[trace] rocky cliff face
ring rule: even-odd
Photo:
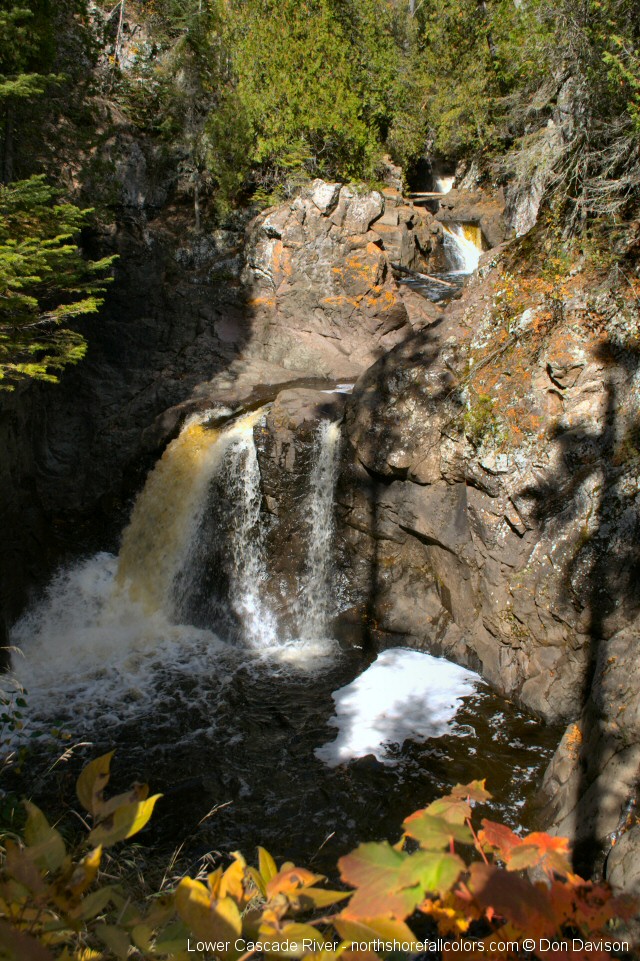
[[[640,599],[638,412],[640,403],[636,342],[639,318],[634,291],[619,284],[617,270],[595,272],[582,263],[560,279],[507,253],[488,256],[479,276],[442,318],[380,359],[358,382],[346,413],[347,446],[340,490],[342,574],[350,604],[343,614],[376,644],[411,643],[478,668],[498,689],[549,720],[573,719],[545,780],[547,824],[580,840],[580,857],[592,862],[595,848],[619,828],[621,812],[636,790],[640,759],[635,655]]]
[[[434,309],[412,333],[402,324],[403,339],[375,361],[359,378],[345,409],[343,458],[338,490],[340,610],[334,627],[342,637],[378,648],[402,642],[444,655],[479,669],[497,689],[548,720],[570,722],[543,786],[546,825],[577,838],[584,866],[619,827],[623,811],[636,788],[640,758],[633,638],[637,636],[639,556],[637,497],[640,483],[636,442],[639,403],[635,340],[639,321],[632,285],[624,290],[617,270],[595,269],[584,259],[567,270],[534,246],[525,251],[500,247],[486,255],[480,271],[459,300],[440,313]],[[280,519],[273,529],[273,549],[283,551],[283,571],[291,568],[285,556],[301,524],[289,510],[301,485],[310,448],[308,398],[288,393],[285,411],[270,417],[262,464],[270,511],[294,525],[289,531]],[[633,884],[627,840],[609,859],[614,881]],[[480,225],[483,212],[475,195],[455,199],[444,219],[457,209]],[[290,301],[288,328],[294,331],[298,312]]]
[[[433,217],[403,203],[395,192],[359,194],[349,187],[316,181],[312,189],[292,202],[260,216],[249,229],[243,282],[250,295],[247,305],[251,313],[253,335],[247,356],[258,357],[289,369],[306,370],[328,377],[351,379],[408,336],[421,320],[406,310],[389,266],[393,261],[412,268],[434,253],[441,235]]]

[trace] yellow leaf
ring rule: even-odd
[[[259,871],[265,882],[270,881],[278,873],[275,861],[269,852],[265,849],[261,847],[258,847]]]
[[[110,778],[110,763],[115,752],[111,751],[89,763],[80,774],[76,786],[76,793],[81,804],[91,815],[98,814],[97,809],[102,799],[102,793]]]
[[[286,893],[295,892],[304,887],[308,887],[314,884],[318,881],[324,879],[325,876],[314,874],[303,868],[298,868],[292,865],[285,870],[285,865],[277,875],[269,880],[266,886],[267,894],[269,900],[280,893]]]
[[[271,957],[301,958],[313,949],[317,951],[321,949],[325,938],[311,925],[294,922],[279,928],[264,923],[259,926],[259,941],[280,945],[277,950],[264,952]]]
[[[220,882],[218,897],[222,899],[227,896],[231,897],[239,904],[247,900],[243,883],[245,876],[246,866],[246,862],[242,855],[237,852],[233,853],[234,861],[225,871]]]
[[[25,800],[24,804],[28,815],[25,827],[25,837],[28,847],[27,851],[28,855],[41,869],[55,872],[62,864],[66,855],[66,847],[60,834],[49,825],[44,815],[37,806]]]
[[[416,944],[416,937],[409,927],[402,921],[387,919],[370,919],[359,921],[355,921],[337,916],[333,921],[333,925],[343,940],[348,942],[365,943],[370,943],[377,940],[405,942],[412,946]],[[410,949],[408,953],[416,953],[416,947]]]
[[[93,829],[88,838],[89,843],[96,845],[110,846],[134,835],[144,827],[151,817],[155,803],[163,795],[157,794],[147,800],[137,803],[131,803],[123,805],[117,809]]]
[[[189,878],[183,878],[178,886],[176,893],[176,907],[181,918],[195,935],[200,939],[218,943],[219,947],[215,952],[219,957],[234,959],[241,953],[234,948],[235,940],[240,937],[242,932],[242,920],[237,904],[229,897],[219,900],[213,900],[207,888],[200,883]]]
[[[295,896],[296,900],[299,900],[303,908],[307,908],[310,905],[316,908],[324,908],[352,896],[352,891],[341,892],[312,887],[301,889]]]
[[[248,875],[254,883],[260,894],[266,898],[266,885],[262,874],[256,868],[250,867],[247,870]]]
[[[80,895],[89,888],[95,879],[100,865],[102,853],[102,846],[98,846],[86,855],[75,868],[68,885],[68,889],[71,894],[75,896]]]
[[[220,887],[223,875],[223,867],[218,867],[215,871],[209,874],[207,878],[207,884],[214,898],[219,898]]]
[[[128,791],[122,793],[111,798],[107,801],[98,801],[96,814],[103,820],[117,809],[127,803],[132,803],[142,801],[148,799],[149,789],[148,784],[136,784]]]

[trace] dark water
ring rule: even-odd
[[[81,717],[61,719],[72,726],[74,738],[85,737],[93,743],[77,752],[76,759],[56,769],[57,792],[70,798],[83,755],[87,760],[115,747],[113,790],[125,788],[133,779],[148,781],[153,793],[162,792],[151,827],[140,836],[140,843],[154,845],[154,857],[167,860],[177,844],[185,841],[182,868],[191,870],[207,851],[228,852],[240,850],[249,858],[260,843],[278,859],[290,859],[331,874],[338,858],[363,840],[398,839],[403,818],[459,783],[485,777],[495,800],[483,810],[484,816],[505,821],[515,828],[535,825],[535,813],[531,806],[543,773],[561,733],[527,716],[479,682],[475,693],[464,698],[447,735],[420,743],[407,742],[389,750],[393,764],[383,764],[369,756],[332,769],[314,756],[314,750],[334,738],[337,730],[327,724],[335,711],[331,692],[350,682],[370,663],[356,650],[323,659],[311,674],[307,667],[273,663],[268,654],[257,657],[212,655],[208,665],[205,653],[199,662],[202,673],[196,676],[188,665],[166,664],[154,677],[152,705],[146,699],[119,724],[114,715],[84,731]]]

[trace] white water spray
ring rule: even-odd
[[[255,646],[261,647],[270,646],[276,643],[276,627],[275,622],[261,595],[261,586],[267,579],[262,532],[260,523],[261,493],[260,483],[261,477],[251,424],[246,426],[239,437],[228,450],[224,465],[229,478],[227,487],[233,506],[233,533],[231,549],[230,598],[233,609],[240,618],[248,641]]]
[[[436,193],[446,194],[452,191],[455,180],[455,176],[434,177],[434,189]]]
[[[443,659],[413,650],[396,648],[384,650],[367,670],[352,682],[332,694],[337,711],[329,723],[339,730],[336,739],[315,750],[316,757],[332,767],[370,754],[386,765],[396,763],[389,749],[400,749],[406,740],[420,741],[446,734],[464,696],[472,694],[481,678],[477,674]]]
[[[477,269],[483,249],[482,244],[482,236],[480,228],[476,225],[470,224],[456,224],[449,226],[443,224],[445,247],[451,257],[455,270],[467,274],[471,274]]]
[[[340,424],[324,420],[317,431],[314,453],[314,464],[310,480],[311,494],[309,506],[310,524],[309,547],[306,574],[301,594],[302,611],[301,636],[305,639],[318,639],[326,637],[331,611],[332,596],[331,583],[332,553],[334,533],[334,495],[339,466]]]

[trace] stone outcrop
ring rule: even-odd
[[[578,266],[563,288],[559,307],[555,290],[513,275],[511,265],[494,256],[444,317],[383,357],[359,380],[345,412],[346,445],[339,495],[341,573],[345,598],[342,620],[375,646],[407,642],[477,668],[499,690],[550,721],[572,721],[545,779],[547,826],[578,838],[585,860],[617,830],[623,808],[636,789],[640,768],[635,652],[640,604],[640,519],[636,505],[640,489],[637,414],[640,403],[634,335],[639,322],[635,300],[615,287],[615,276],[584,274]]]
[[[454,188],[440,199],[439,208],[436,219],[443,224],[458,223],[467,223],[479,226],[488,248],[496,247],[509,238],[512,232],[505,218],[505,198],[502,189],[489,193],[481,189],[463,190]]]
[[[430,255],[439,243],[440,230],[429,215],[403,203],[394,190],[361,194],[349,187],[317,181],[295,201],[260,215],[249,228],[243,282],[248,294],[246,305],[252,328],[252,337],[246,353],[289,369],[314,372],[328,377],[353,378],[412,332],[412,323],[391,273],[390,260],[413,266]]]

